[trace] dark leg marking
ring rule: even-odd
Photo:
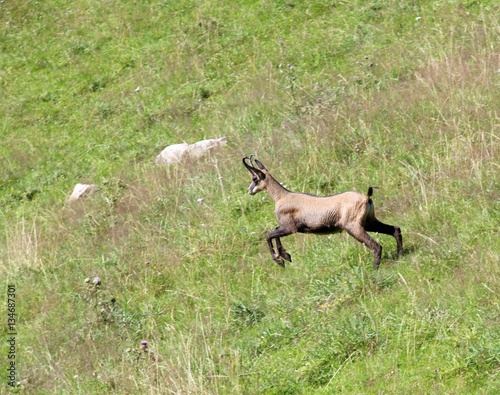
[[[364,244],[374,252],[374,269],[378,269],[380,263],[382,251],[382,246],[375,241],[374,239],[369,236],[365,229],[360,226],[353,229],[346,229],[347,232],[353,237],[360,242]]]
[[[286,260],[292,263],[291,256],[284,248],[281,243],[281,242],[280,238],[276,238],[276,244],[278,251],[279,256]]]
[[[402,256],[403,250],[403,244],[401,231],[399,227],[385,224],[376,219],[375,219],[369,223],[367,223],[365,227],[366,231],[371,232],[376,232],[384,234],[393,236],[396,240],[398,257]]]
[[[286,267],[284,263],[283,258],[291,261],[291,257],[284,249],[281,243],[280,238],[288,235],[292,233],[288,230],[280,226],[273,231],[269,232],[266,238],[270,251],[273,260],[282,267]],[[276,243],[278,250],[277,254],[275,250],[272,241],[274,239],[276,239]]]

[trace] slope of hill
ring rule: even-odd
[[[0,307],[2,338],[16,340],[1,346],[5,370],[15,361],[15,379],[3,378],[2,392],[50,394],[82,393],[223,394],[495,394],[500,391],[499,140],[500,67],[498,6],[492,1],[242,1],[129,1],[73,2],[51,1],[0,2],[0,75],[2,120],[0,124],[0,269],[5,298]],[[396,261],[393,237],[373,235],[385,248],[380,270],[373,271],[371,252],[345,234],[330,236],[293,235],[282,240],[295,259],[284,271],[271,260],[264,235],[276,226],[272,201],[264,194],[249,196],[245,191],[251,180],[240,159],[253,152],[288,189],[324,195],[378,186],[373,197],[379,219],[402,227],[405,255]],[[166,145],[225,136],[229,145],[203,158],[168,167],[156,166],[153,159]],[[97,183],[99,192],[71,205],[65,202],[77,182]]]

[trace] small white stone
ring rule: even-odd
[[[189,157],[197,159],[200,158],[216,148],[226,145],[227,141],[225,137],[220,137],[222,138],[202,140],[193,144],[181,143],[168,146],[156,157],[156,164],[172,164],[181,162],[185,158]]]
[[[84,196],[88,194],[92,194],[96,192],[98,190],[98,186],[94,184],[83,184],[77,183],[79,184],[76,184],[72,193],[68,199],[68,203],[69,202],[75,201],[80,199]]]

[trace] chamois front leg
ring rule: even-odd
[[[291,262],[291,256],[284,249],[281,243],[280,238],[288,235],[292,233],[292,232],[281,226],[270,232],[266,235],[266,240],[268,244],[272,258],[276,263],[285,268],[285,264],[282,258],[283,258]],[[274,239],[276,239],[276,243],[278,250],[277,254],[275,250],[272,241]]]
[[[291,256],[284,248],[281,243],[281,242],[280,238],[276,238],[276,244],[278,251],[279,256],[286,260],[292,263]]]

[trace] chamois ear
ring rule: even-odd
[[[258,167],[262,170],[267,170],[263,164],[258,160],[256,159],[254,160]]]

